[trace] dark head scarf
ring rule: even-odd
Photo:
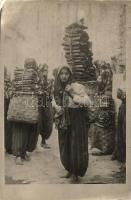
[[[67,84],[71,83],[72,76],[72,72],[70,68],[71,67],[65,66],[63,66],[57,70],[57,73],[55,78],[54,89],[54,97],[57,104],[60,105],[62,104],[62,99],[63,93]],[[60,79],[60,73],[62,69],[67,69],[69,71],[70,75],[69,79],[67,83],[62,83]]]
[[[45,64],[40,64],[39,67],[39,71],[42,72],[46,70],[48,70],[48,66],[45,62]]]
[[[37,69],[37,64],[35,59],[31,58],[27,58],[26,60],[25,58],[24,67],[25,68],[30,68],[30,66],[35,69]]]

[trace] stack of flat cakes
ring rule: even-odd
[[[95,69],[92,63],[92,57],[93,55],[91,50],[92,44],[89,40],[89,37],[85,29],[87,29],[87,27],[83,25],[81,25],[77,23],[74,23],[69,26],[65,28],[65,36],[63,39],[64,41],[62,45],[63,45],[65,52],[65,57],[67,61],[67,62],[70,66],[72,68],[73,74],[74,79],[78,81],[94,81],[96,80],[96,76]]]
[[[22,91],[22,80],[24,69],[23,69],[16,67],[14,71],[14,81],[13,79],[14,85],[14,91],[17,92]]]
[[[14,88],[15,92],[20,92],[27,93],[34,92],[35,88],[35,86],[37,78],[37,74],[34,68],[29,67],[24,69],[18,68],[16,68],[14,72]]]

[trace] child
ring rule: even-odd
[[[56,103],[57,107],[56,111],[58,111],[56,115],[57,115],[57,121],[58,135],[59,145],[60,155],[61,161],[64,167],[68,172],[66,176],[65,177],[67,178],[72,177],[73,182],[79,181],[78,180],[78,176],[84,177],[83,176],[85,175],[88,165],[88,132],[87,128],[86,119],[87,109],[83,107],[76,106],[71,106],[70,102],[71,98],[71,95],[69,94],[70,88],[71,87],[67,86],[67,85],[71,83],[72,72],[68,66],[63,66],[58,70],[55,82],[54,92],[54,96]]]

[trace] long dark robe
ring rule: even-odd
[[[124,163],[125,161],[126,163],[126,100],[124,100],[126,99],[122,100],[122,102],[119,108],[118,117],[118,122],[117,137],[117,147],[116,156],[118,160]]]
[[[28,124],[20,122],[13,122],[13,129],[12,146],[12,151],[15,156],[19,156],[24,157],[26,152],[26,151],[31,152],[34,150],[35,150],[36,145],[37,141],[37,126],[32,124]]]
[[[58,129],[58,133],[59,145],[60,155],[61,161],[65,169],[71,173],[72,174],[74,174],[78,176],[84,176],[88,167],[88,133],[86,121],[85,114],[86,111],[82,108],[69,108],[69,112],[71,125],[69,126],[67,130],[62,129]]]

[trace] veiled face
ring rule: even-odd
[[[117,97],[118,99],[122,99],[124,96],[124,92],[120,89],[118,89],[117,92]]]
[[[44,67],[40,72],[40,75],[42,79],[48,76],[48,67]]]
[[[69,69],[65,68],[61,69],[59,76],[60,77],[60,81],[63,83],[64,83],[68,82],[70,77],[70,73]]]

